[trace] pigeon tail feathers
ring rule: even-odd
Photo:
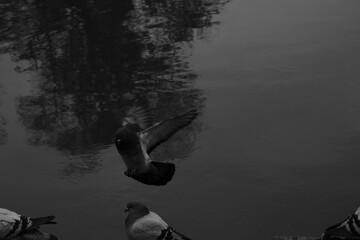
[[[180,233],[173,229],[173,235],[175,235],[175,239],[182,240],[191,240],[191,239]],[[179,238],[176,237],[179,236]]]
[[[166,185],[172,178],[175,172],[175,164],[171,163],[153,162],[153,161],[149,163],[149,169],[147,172],[141,173],[136,173],[133,175],[131,175],[131,177],[138,181],[148,185],[152,185],[161,186]]]
[[[49,224],[56,224],[56,222],[52,220],[56,219],[55,218],[55,216],[48,216],[46,217],[45,217],[31,218],[32,225],[31,228],[32,229],[38,228],[40,225]]]

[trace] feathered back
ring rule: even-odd
[[[12,211],[2,208],[0,208],[0,221],[3,222],[15,222],[16,220],[20,220],[20,215]]]
[[[18,233],[17,232],[18,227],[22,221],[21,216],[18,214],[9,210],[2,208],[0,208],[0,239],[7,238],[11,236],[15,236],[14,234]]]

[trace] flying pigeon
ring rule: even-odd
[[[42,232],[39,229],[40,225],[47,224],[57,224],[53,221],[56,216],[50,216],[44,217],[34,218],[23,216],[9,210],[0,207],[0,240],[6,239],[21,240],[57,240],[57,238],[50,234]]]
[[[151,117],[148,110],[139,106],[131,107],[122,122],[122,126],[117,130],[115,138],[115,145],[126,165],[127,169],[124,174],[135,179],[145,184],[161,186],[167,184],[172,178],[175,172],[175,165],[172,163],[167,163],[152,161],[148,154],[160,144],[170,138],[175,132],[191,123],[199,113],[195,110],[192,110],[185,113],[151,125]]]
[[[324,233],[322,234],[321,238],[322,240],[337,239],[356,239],[354,238],[360,239],[360,208],[358,208],[355,213],[354,213],[350,215],[344,220],[326,229]]]
[[[129,202],[125,210],[128,214],[125,220],[125,225],[126,233],[129,239],[130,240],[191,240],[191,239],[178,232],[164,222],[160,216],[153,212],[149,211],[147,207],[143,204],[138,202]]]

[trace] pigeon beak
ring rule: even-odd
[[[127,207],[124,211],[124,212],[128,212],[129,210]]]

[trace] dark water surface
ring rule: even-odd
[[[62,239],[125,239],[123,206],[130,200],[141,200],[176,228],[194,239],[270,239],[276,235],[319,235],[324,228],[342,219],[360,205],[359,177],[360,161],[360,2],[355,0],[295,0],[173,1],[52,1],[4,1],[0,2],[0,172],[1,206],[29,215],[58,214],[58,225],[44,228]],[[158,148],[151,157],[158,160],[171,160],[177,164],[177,172],[168,186],[158,187],[143,185],[124,175],[125,166],[112,143],[115,132],[126,109],[138,100],[149,102],[158,120],[197,107],[202,113],[194,124],[175,135],[170,141]]]

